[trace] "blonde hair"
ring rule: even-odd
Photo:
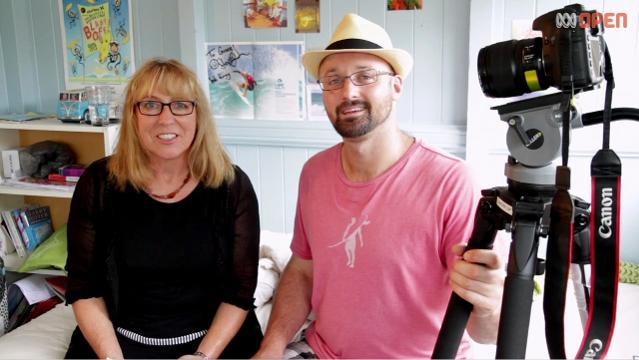
[[[160,58],[155,58],[148,61],[133,75],[127,86],[119,139],[114,152],[108,162],[108,168],[118,187],[123,190],[128,182],[136,189],[143,188],[150,183],[154,176],[150,167],[149,158],[141,144],[138,131],[135,107],[137,102],[152,95],[155,91],[161,92],[174,99],[188,99],[196,102],[196,130],[193,142],[189,148],[188,165],[191,176],[211,187],[218,187],[225,182],[230,184],[234,178],[233,165],[218,136],[208,98],[199,84],[196,74],[177,60]]]

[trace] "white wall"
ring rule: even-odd
[[[398,105],[398,114],[402,128],[434,145],[464,157],[465,141],[466,104],[465,100],[466,84],[469,0],[446,1],[442,0],[426,1],[424,11],[385,11],[386,0],[324,0],[320,1],[321,19],[321,32],[314,34],[296,34],[292,23],[294,18],[294,0],[289,0],[288,12],[289,27],[280,29],[246,29],[242,20],[242,2],[234,0],[198,1],[190,1],[195,11],[203,13],[203,26],[198,25],[197,14],[194,23],[191,15],[181,16],[181,23],[191,21],[192,29],[181,28],[182,32],[199,34],[204,28],[204,42],[235,41],[304,41],[306,49],[323,48],[327,45],[334,28],[346,13],[355,12],[385,27],[391,36],[394,46],[403,48],[413,54],[416,66],[406,81],[404,94]],[[292,232],[299,173],[303,164],[311,155],[338,142],[339,138],[328,122],[257,121],[230,119],[218,119],[220,132],[235,161],[249,174],[258,194],[263,229]],[[193,59],[192,66],[203,69],[198,59]],[[198,48],[186,53],[195,53]]]
[[[491,99],[484,96],[477,80],[476,60],[479,49],[490,44],[511,39],[512,20],[525,19],[531,20],[547,12],[567,5],[568,1],[534,0],[507,1],[503,0],[473,0],[471,4],[468,85],[468,118],[466,158],[476,169],[480,183],[484,187],[505,185],[506,180],[502,173],[508,153],[505,138],[507,126],[490,107],[507,103],[516,99]],[[606,29],[604,35],[611,52],[616,84],[613,99],[613,107],[639,107],[637,94],[639,54],[639,37],[637,21],[639,17],[639,1],[592,1],[579,1],[588,9],[595,9],[601,12],[628,12],[628,28]],[[621,210],[622,214],[621,247],[621,258],[630,261],[639,262],[639,223],[635,219],[639,218],[639,187],[635,186],[639,181],[639,149],[636,135],[639,130],[639,124],[630,121],[612,123],[611,146],[622,159],[623,166]],[[590,201],[590,160],[602,142],[602,125],[576,129],[572,133],[572,139],[569,165],[572,171],[572,193]],[[605,88],[586,92],[579,96],[578,105],[584,113],[603,109]]]
[[[464,156],[465,144],[466,103],[467,79],[468,19],[470,0],[425,0],[425,10],[386,12],[386,0],[321,0],[321,32],[316,34],[295,34],[294,29],[294,0],[289,0],[288,15],[289,27],[280,29],[244,29],[241,0],[131,0],[134,54],[137,67],[150,57],[160,56],[177,58],[198,71],[206,81],[203,43],[217,41],[278,41],[303,40],[307,48],[325,48],[335,26],[347,12],[355,12],[386,27],[395,45],[412,53],[417,66],[406,80],[405,93],[398,105],[401,126],[420,138],[460,156]],[[310,155],[339,141],[328,122],[253,121],[225,119],[219,121],[220,132],[235,161],[248,172],[258,192],[264,229],[291,232],[299,172],[303,163]],[[54,112],[58,92],[64,88],[59,0],[0,0],[0,113],[33,111]]]

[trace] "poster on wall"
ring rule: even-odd
[[[391,11],[402,10],[419,10],[423,8],[423,0],[387,0],[387,10]]]
[[[215,116],[222,118],[271,120],[303,120],[305,103],[304,84],[304,73],[301,61],[303,50],[303,42],[222,43],[205,43],[209,94]]]
[[[287,0],[243,0],[244,14],[244,22],[246,28],[274,28],[287,27]]]
[[[323,96],[323,92],[318,84],[308,84],[307,87],[307,116],[308,120],[313,121],[328,121],[328,116],[324,105]]]
[[[59,0],[61,11],[61,24],[63,45],[65,77],[65,85],[67,89],[81,88],[86,85],[124,85],[134,71],[132,36],[131,31],[131,15],[130,0]]]
[[[320,33],[320,0],[295,0],[295,29],[296,33]]]

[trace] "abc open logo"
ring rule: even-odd
[[[597,28],[600,24],[607,28],[627,28],[627,13],[623,12],[615,13],[608,12],[604,13],[594,12],[583,12],[579,14],[575,13],[563,13],[557,12],[555,21],[557,28]]]

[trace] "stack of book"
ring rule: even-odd
[[[45,178],[37,178],[25,176],[17,176],[19,169],[3,169],[4,173],[4,177],[0,179],[0,183],[11,186],[32,189],[43,189],[52,190],[73,191],[76,184],[85,169],[84,165],[74,164],[59,167],[56,171],[51,173]],[[3,156],[8,158],[9,151],[3,151]],[[4,161],[3,164],[11,164],[7,161]]]
[[[57,173],[52,173],[48,175],[48,180],[53,181],[67,182],[76,183],[86,168],[82,165],[76,164],[71,165],[67,165],[63,166],[58,169]]]
[[[9,322],[8,331],[10,331],[33,319],[51,309],[56,305],[64,301],[64,299],[59,297],[55,292],[51,291],[46,278],[40,275],[30,275],[9,285],[7,289],[8,311]]]
[[[34,251],[38,245],[48,238],[53,232],[53,228],[50,210],[49,206],[33,205],[32,206],[0,211],[0,254],[4,257],[14,251],[21,257],[25,257],[30,253]]]

